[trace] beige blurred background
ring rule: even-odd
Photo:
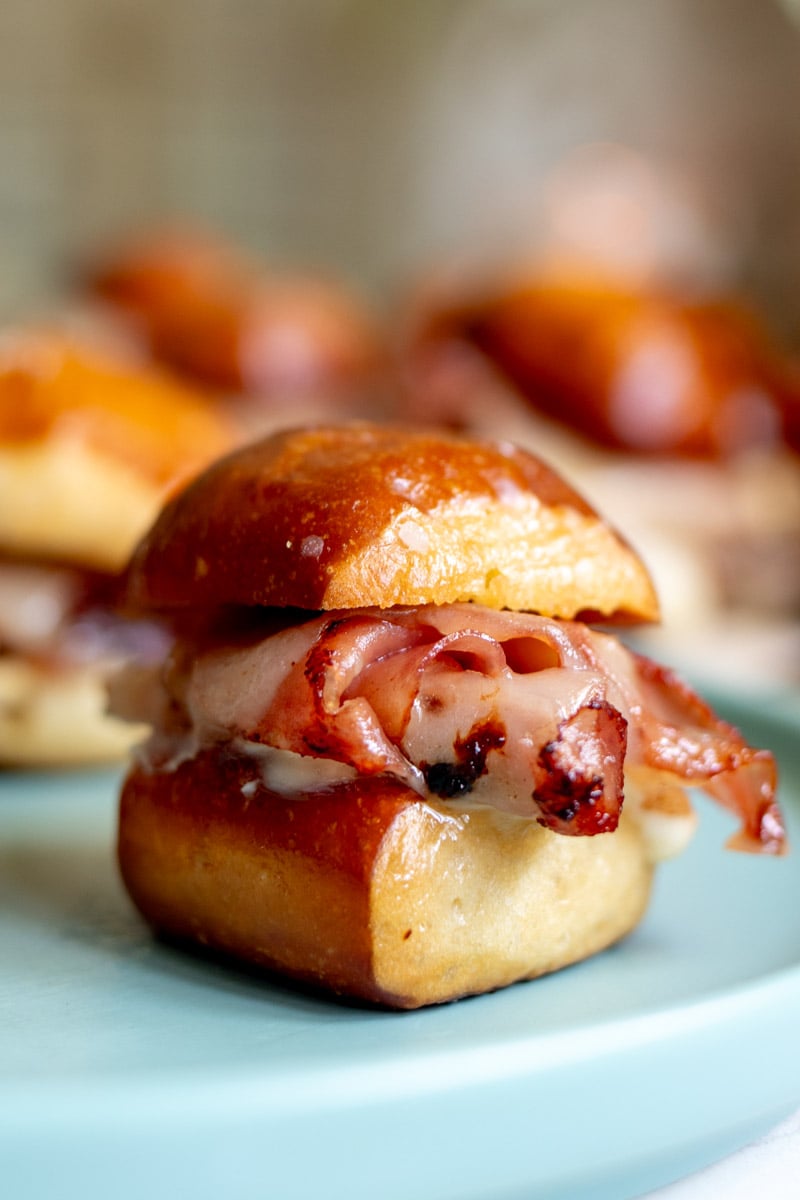
[[[786,0],[341,0],[3,0],[0,21],[0,316],[23,315],[49,301],[77,263],[116,235],[168,216],[195,216],[236,236],[276,263],[319,265],[385,295],[437,258],[536,236],[544,184],[571,149],[600,140],[629,146],[679,177],[688,211],[676,221],[671,243],[677,258],[708,279],[745,286],[792,335],[800,331],[800,36]]]

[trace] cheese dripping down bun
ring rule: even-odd
[[[137,755],[122,790],[118,855],[126,887],[146,919],[162,934],[198,942],[337,993],[400,1008],[446,1001],[551,971],[601,950],[630,931],[645,912],[655,862],[683,849],[696,824],[685,788],[698,785],[738,816],[737,848],[779,853],[785,844],[771,755],[753,748],[681,681],[583,620],[647,621],[657,617],[657,602],[646,570],[635,552],[580,496],[535,456],[507,445],[361,423],[287,431],[223,458],[169,502],[133,557],[128,580],[129,602],[137,612],[168,611],[181,633],[154,689],[118,699],[120,715],[149,722],[155,732]]]

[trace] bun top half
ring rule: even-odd
[[[28,448],[46,443],[84,444],[110,461],[117,462],[158,486],[167,486],[202,467],[234,444],[235,429],[215,410],[206,397],[160,371],[115,358],[94,347],[54,331],[21,329],[4,331],[0,338],[0,444],[4,448]]]
[[[204,397],[163,374],[108,356],[93,346],[48,329],[10,329],[0,334],[0,552],[58,561],[116,573],[124,568],[136,543],[155,518],[167,494],[235,444],[236,430]]]
[[[587,616],[642,621],[658,618],[658,603],[649,574],[636,553],[575,490],[538,458],[509,444],[468,441],[454,436],[362,422],[288,430],[243,448],[218,461],[169,502],[134,554],[129,573],[129,597],[134,608],[209,610],[228,605],[293,607],[310,610],[465,602],[568,618]]]

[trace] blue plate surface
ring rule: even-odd
[[[510,1200],[523,1197],[624,1200],[698,1168],[753,1138],[800,1102],[800,851],[782,860],[752,858],[722,850],[732,821],[700,797],[701,832],[685,856],[661,869],[651,910],[639,929],[617,948],[557,975],[437,1009],[398,1014],[345,1006],[156,943],[131,909],[116,876],[113,854],[116,778],[112,772],[67,775],[8,774],[0,778],[0,1155],[4,1195],[13,1200],[169,1197],[381,1200]],[[800,714],[764,700],[758,707],[720,705],[753,739],[776,750],[782,767],[781,797],[796,847],[800,847]]]

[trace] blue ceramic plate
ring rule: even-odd
[[[443,1008],[396,1014],[347,1007],[157,944],[140,924],[117,882],[112,854],[116,778],[105,774],[4,776],[0,781],[0,1158],[3,1194],[14,1200],[166,1197],[235,1200],[240,1197],[450,1200],[571,1197],[623,1200],[699,1167],[753,1138],[800,1101],[800,858],[754,859],[722,850],[731,821],[701,799],[702,831],[685,857],[661,869],[652,909],[636,933],[617,948],[558,975]],[[753,738],[777,750],[783,769],[782,801],[800,847],[800,719],[765,703],[760,710],[722,706]]]

